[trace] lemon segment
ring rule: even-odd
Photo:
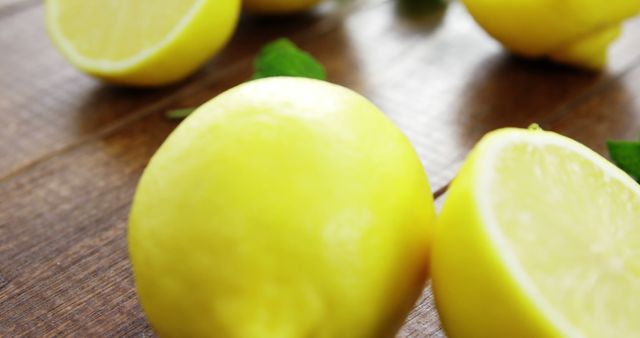
[[[446,331],[450,337],[635,337],[640,330],[640,278],[637,267],[640,260],[640,186],[622,171],[589,149],[570,139],[550,132],[504,129],[487,135],[474,149],[452,186],[435,231],[432,266],[433,285],[437,305]]]
[[[47,27],[53,41],[69,61],[83,71],[112,82],[131,85],[148,86],[161,85],[177,81],[189,75],[223,46],[230,36],[237,21],[240,5],[239,0],[227,0],[155,1],[151,2],[138,0],[130,1],[115,0],[103,1],[63,0],[48,0],[46,4]]]

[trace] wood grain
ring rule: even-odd
[[[328,6],[321,11],[284,20],[267,19],[245,16],[232,40],[224,51],[213,59],[199,72],[183,82],[166,88],[151,90],[123,89],[106,85],[81,73],[66,62],[53,47],[47,36],[44,25],[44,15],[42,6],[29,6],[0,20],[0,45],[3,51],[0,66],[0,87],[2,91],[0,98],[0,111],[7,113],[0,115],[0,159],[0,177],[10,176],[24,168],[65,149],[112,131],[133,120],[173,104],[177,97],[188,95],[195,89],[224,77],[237,76],[238,67],[247,67],[258,50],[264,43],[282,36],[288,36],[295,41],[310,40],[330,27],[334,27],[347,11],[374,5],[380,1],[370,2],[355,1]]]
[[[640,66],[635,68],[615,79],[596,94],[578,101],[568,109],[544,124],[547,129],[558,131],[577,140],[600,153],[606,155],[606,140],[615,139],[638,140],[640,136]]]
[[[29,7],[37,6],[40,1],[38,0],[0,0],[0,18],[4,16],[8,16],[18,12],[20,12]]]
[[[87,336],[152,337],[135,297],[126,250],[126,224],[130,201],[139,177],[150,156],[177,124],[162,117],[167,109],[199,105],[219,93],[249,78],[253,54],[264,42],[287,35],[327,66],[330,80],[350,87],[369,97],[409,136],[425,165],[434,192],[443,191],[471,147],[486,131],[505,126],[525,126],[533,121],[573,137],[602,152],[606,138],[633,138],[640,128],[640,18],[628,22],[623,36],[612,49],[609,70],[599,74],[511,57],[476,25],[461,5],[454,2],[445,9],[409,16],[403,15],[394,1],[330,2],[315,13],[286,19],[243,17],[239,29],[227,49],[191,78],[171,87],[152,90],[117,89],[82,75],[67,64],[50,45],[43,27],[41,4],[15,0],[12,5],[0,6],[0,102],[0,337]],[[428,287],[398,336],[402,337],[444,337]]]
[[[417,22],[397,15],[397,9],[391,4],[348,18],[340,29],[348,40],[349,52],[343,56],[337,65],[332,62],[329,45],[337,39],[338,31],[316,40],[311,44],[303,44],[304,48],[315,52],[330,68],[331,79],[365,94],[385,112],[410,138],[422,159],[430,178],[433,192],[447,184],[453,176],[460,162],[473,144],[488,131],[502,126],[526,126],[533,122],[542,122],[560,113],[576,99],[593,94],[640,62],[640,20],[636,19],[627,25],[625,34],[611,52],[609,69],[601,74],[586,72],[562,66],[523,60],[510,56],[476,26],[462,6],[452,4],[446,11],[431,13]]]

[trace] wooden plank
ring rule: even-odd
[[[108,88],[64,68],[61,60],[49,64],[45,56],[42,61],[46,82],[31,79],[39,72],[30,70],[19,57],[0,62],[0,74],[15,66],[16,87],[27,97],[17,104],[0,93],[1,126],[0,155],[4,162],[18,162],[3,168],[13,173],[0,182],[0,232],[0,336],[48,336],[59,335],[104,336],[147,336],[151,334],[140,312],[132,286],[126,250],[126,217],[136,181],[150,156],[176,124],[161,116],[167,108],[198,105],[221,91],[249,78],[250,56],[261,42],[240,42],[242,50],[219,61],[227,70],[221,77],[207,69],[184,84],[158,91],[131,91]],[[426,166],[434,191],[446,184],[471,145],[485,131],[507,125],[523,125],[532,121],[546,122],[554,129],[574,133],[584,140],[591,138],[587,128],[572,129],[572,118],[595,121],[605,119],[608,108],[615,107],[627,118],[597,125],[603,128],[593,139],[631,134],[637,123],[638,71],[618,77],[637,62],[640,33],[637,20],[631,23],[626,35],[613,52],[610,73],[598,75],[510,58],[474,24],[461,6],[454,4],[444,13],[436,14],[419,23],[398,16],[392,2],[363,7],[341,20],[322,21],[303,30],[298,42],[327,65],[331,80],[358,90],[376,102],[412,139]],[[412,337],[442,337],[428,290],[400,334]],[[2,39],[0,45],[48,53],[37,43],[28,48]],[[0,24],[17,17],[34,21],[39,8],[5,18]],[[17,108],[34,110],[16,113],[18,117],[3,113]],[[242,27],[262,27],[260,22],[251,21]],[[13,82],[1,77],[0,87],[5,88]],[[84,125],[82,114],[93,114]],[[274,29],[268,39],[281,33]],[[92,91],[102,92],[92,100]],[[5,139],[8,124],[11,135]],[[248,35],[257,28],[246,28]],[[291,25],[281,31],[293,31]]]
[[[467,132],[460,127],[466,123],[477,124],[478,111],[493,111],[489,116],[496,126],[513,122],[513,110],[518,111],[517,116],[540,120],[568,101],[609,78],[564,68],[525,62],[511,58],[478,28],[459,5],[452,5],[446,13],[435,13],[418,23],[399,16],[393,5],[387,3],[374,10],[364,11],[343,21],[333,18],[311,24],[286,23],[271,29],[262,29],[263,20],[245,20],[229,51],[220,56],[224,76],[238,76],[230,73],[246,70],[258,45],[282,33],[303,28],[302,46],[318,56],[329,67],[331,80],[347,85],[367,95],[407,132],[421,154],[436,190],[451,178],[451,174],[441,170],[451,165],[452,158],[459,159],[467,150],[460,147],[460,141],[449,136]],[[0,155],[8,160],[0,163],[0,173],[13,172],[103,132],[119,127],[140,116],[177,103],[179,97],[201,89],[202,83],[217,82],[216,62],[190,81],[176,87],[154,91],[133,91],[110,88],[79,74],[49,49],[42,51],[43,37],[33,39],[33,50],[22,45],[10,46],[9,50],[21,50],[4,64],[18,63],[22,54],[48,55],[34,64],[48,64],[45,79],[38,79],[28,66],[14,72],[20,78],[9,81],[13,92],[0,96],[0,110],[15,112],[0,116],[0,123],[4,129],[0,137]],[[631,47],[640,35],[640,29],[636,24],[613,54],[611,75],[626,67],[640,51]],[[530,95],[538,104],[517,104]],[[251,37],[254,31],[267,31],[255,39]],[[427,145],[440,144],[436,151]],[[20,18],[19,22],[27,22],[35,19]],[[508,100],[500,99],[498,94],[503,94]],[[468,115],[469,107],[477,111]],[[50,88],[57,88],[55,95]],[[480,128],[480,135],[487,130]]]
[[[399,332],[397,336],[399,338],[445,338],[446,336],[441,326],[430,284],[424,290],[419,300],[413,310],[408,316],[404,325]]]
[[[1,185],[0,194],[7,197],[0,206],[0,281],[0,336],[46,336],[78,334],[82,336],[137,336],[150,334],[136,301],[130,274],[126,245],[126,221],[130,201],[138,175],[158,144],[150,143],[150,139],[159,139],[174,127],[171,123],[161,121],[154,126],[137,123],[131,133],[89,144],[61,157],[56,157]]]
[[[39,0],[0,0],[0,18],[7,16],[9,16],[22,11],[30,7],[38,5]]]
[[[14,174],[22,168],[119,126],[148,113],[160,105],[169,106],[177,96],[187,95],[202,82],[213,82],[236,71],[237,65],[248,66],[256,52],[264,43],[282,36],[287,36],[296,41],[310,40],[338,24],[342,17],[352,10],[377,4],[379,0],[365,3],[361,1],[330,3],[317,12],[284,20],[264,19],[245,16],[232,40],[224,51],[213,59],[199,72],[181,83],[165,88],[150,90],[121,89],[106,85],[81,73],[66,62],[51,44],[45,31],[42,6],[29,7],[0,20],[0,48],[2,55],[0,66],[0,126],[0,159],[0,177]]]
[[[627,74],[615,80],[600,93],[589,98],[575,103],[570,109],[543,124],[544,128],[560,132],[579,141],[607,157],[606,140],[615,139],[621,139],[636,140],[640,139],[640,67],[635,68]]]
[[[523,60],[510,56],[476,26],[462,6],[454,4],[444,13],[435,13],[416,23],[407,18],[399,17],[392,5],[345,22],[344,29],[348,38],[350,52],[343,56],[342,68],[332,80],[356,89],[372,99],[410,138],[424,162],[434,191],[447,184],[453,176],[459,164],[472,145],[488,131],[505,126],[526,126],[533,122],[544,121],[562,112],[576,98],[589,95],[610,83],[619,75],[638,62],[640,39],[640,17],[626,24],[625,35],[612,47],[608,71],[598,74],[560,66]],[[321,54],[323,61],[331,58]],[[304,46],[313,51],[315,46]]]
[[[460,96],[459,108],[449,126],[449,138],[439,142],[445,144],[449,162],[444,167],[449,170],[438,170],[438,182],[442,182],[442,186],[453,178],[466,155],[477,141],[486,133],[497,128],[510,126],[525,127],[532,123],[537,123],[546,129],[565,128],[561,126],[557,128],[554,123],[563,116],[569,116],[569,123],[574,120],[569,115],[578,106],[604,91],[609,92],[611,87],[625,91],[619,79],[640,64],[640,16],[625,23],[624,35],[610,48],[610,64],[607,70],[601,74],[582,72],[568,68],[506,57],[495,63],[489,62],[479,75],[469,82]],[[592,136],[578,138],[604,155],[605,136],[600,134],[598,139]],[[633,133],[632,125],[618,126],[628,133]],[[614,119],[606,123],[616,123]],[[574,118],[580,120],[582,116]],[[444,116],[451,112],[439,115]]]

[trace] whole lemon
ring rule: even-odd
[[[243,0],[242,3],[245,10],[256,13],[263,14],[289,14],[308,10],[317,4],[322,0]]]
[[[462,0],[475,19],[486,31],[514,53],[533,58],[546,57],[557,61],[595,69],[602,68],[606,63],[608,45],[620,35],[621,21],[640,12],[640,0],[526,0]]]
[[[169,137],[152,158],[140,181],[132,208],[129,227],[129,247],[138,294],[147,317],[161,337],[279,337],[392,337],[422,290],[428,271],[428,244],[434,216],[433,202],[425,172],[414,150],[405,136],[369,101],[344,87],[317,80],[281,77],[252,81],[231,89],[208,102],[186,119]]]

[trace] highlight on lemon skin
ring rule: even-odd
[[[352,338],[393,337],[422,291],[428,270],[430,237],[435,218],[433,200],[422,164],[407,138],[370,101],[346,88],[323,81],[301,78],[273,77],[248,82],[224,92],[199,108],[182,122],[155,154],[142,175],[132,206],[128,232],[129,248],[138,296],[148,320],[161,337],[347,337]]]
[[[323,0],[242,0],[243,9],[249,12],[259,14],[276,15],[293,14],[309,10],[321,2]]]
[[[622,22],[640,12],[640,0],[568,0],[564,1],[550,0],[462,0],[477,22],[492,36],[513,53],[532,58],[547,58],[558,62],[596,70],[606,67],[608,46],[620,35]]]
[[[504,129],[490,133],[476,145],[451,186],[435,230],[432,254],[432,282],[436,304],[445,330],[449,338],[481,337],[503,338],[636,337],[640,329],[640,211],[640,187],[631,177],[602,157],[574,140],[535,127],[530,130]]]
[[[223,47],[232,34],[238,19],[240,8],[240,0],[135,1],[45,0],[47,28],[54,43],[69,62],[84,72],[109,82],[134,86],[158,86],[180,81],[194,72]]]

